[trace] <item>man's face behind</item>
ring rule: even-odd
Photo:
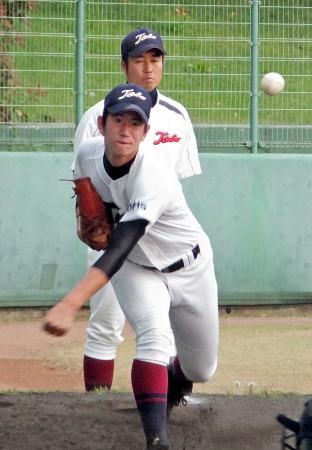
[[[146,90],[151,91],[157,87],[160,83],[162,79],[163,71],[163,56],[161,52],[152,49],[140,55],[133,57],[128,57],[127,64],[123,60],[121,66],[124,72],[129,83],[134,83],[141,87],[145,88]]]

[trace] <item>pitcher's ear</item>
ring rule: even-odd
[[[97,120],[98,128],[102,136],[103,135],[104,137],[104,129],[103,120],[103,116],[98,116]]]

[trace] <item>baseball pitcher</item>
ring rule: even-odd
[[[104,137],[86,142],[79,148],[75,168],[75,178],[89,177],[102,200],[111,206],[115,229],[110,236],[105,253],[96,261],[77,285],[55,306],[45,316],[43,326],[46,331],[57,336],[62,335],[69,330],[75,314],[87,300],[110,281],[116,294],[121,310],[136,333],[136,351],[132,366],[132,388],[145,433],[147,449],[169,449],[166,428],[167,404],[169,411],[191,388],[193,382],[204,382],[213,377],[217,364],[218,330],[218,314],[217,285],[214,272],[213,255],[209,239],[186,204],[181,185],[171,164],[159,164],[155,151],[148,151],[138,144],[147,137],[152,98],[148,91],[134,84],[122,84],[113,89],[105,99],[103,114],[98,118],[98,126]],[[170,364],[170,331],[172,327],[178,354]]]

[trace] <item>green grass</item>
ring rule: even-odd
[[[142,24],[156,29],[164,36],[168,55],[166,60],[164,77],[161,87],[164,93],[175,98],[187,106],[194,123],[239,125],[249,123],[250,86],[250,7],[243,2],[236,7],[223,0],[216,6],[214,1],[200,2],[193,0],[179,2],[179,6],[170,2],[158,6],[149,1],[144,0],[145,8],[132,6],[130,2],[100,2],[96,5],[86,2],[85,17],[86,42],[85,83],[86,88],[85,103],[86,108],[103,97],[110,88],[123,80],[119,67],[119,48],[122,37],[132,29]],[[30,122],[74,122],[75,93],[74,56],[75,44],[74,27],[75,7],[74,3],[62,7],[62,3],[38,3],[27,21],[14,21],[15,30],[24,34],[24,46],[12,45],[10,51],[20,53],[12,57],[15,70],[30,70],[17,75],[18,84],[26,88],[4,97],[4,102],[13,102],[13,120],[21,121],[18,111],[25,113],[23,120]],[[260,74],[270,71],[278,71],[286,76],[286,90],[284,94],[273,99],[263,95],[259,96],[260,123],[303,125],[310,125],[312,94],[311,64],[307,62],[307,55],[312,54],[312,42],[309,38],[310,29],[305,26],[312,23],[312,8],[302,9],[299,14],[291,7],[297,5],[297,1],[288,1],[288,8],[271,8],[265,5],[260,9]],[[291,27],[294,17],[299,24]],[[54,32],[53,36],[37,35]],[[59,20],[62,15],[68,20]],[[283,27],[277,25],[284,23]]]

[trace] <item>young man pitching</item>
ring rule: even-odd
[[[147,91],[133,84],[124,84],[116,87],[106,96],[103,114],[98,120],[98,126],[105,137],[86,142],[79,148],[75,169],[75,178],[90,177],[103,201],[113,204],[115,227],[105,252],[93,265],[77,285],[55,306],[45,315],[43,329],[53,335],[60,336],[69,330],[75,314],[86,301],[110,280],[122,310],[136,334],[136,351],[132,367],[132,386],[146,437],[146,449],[169,449],[166,430],[167,394],[181,392],[180,386],[189,388],[193,382],[204,382],[211,378],[217,367],[218,321],[217,286],[215,277],[212,251],[209,239],[187,206],[180,183],[172,166],[159,164],[155,153],[138,146],[147,135],[152,99]],[[170,331],[172,327],[178,354],[168,369],[170,354]]]

